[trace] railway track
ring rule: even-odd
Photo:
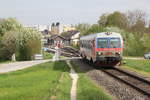
[[[128,72],[124,70],[117,68],[102,69],[104,68],[100,69],[107,74],[111,76],[120,81],[121,81],[126,84],[135,89],[141,93],[149,97],[150,97],[150,81],[143,78],[130,72]],[[61,55],[69,57],[79,57],[80,55],[79,56],[79,51],[77,50],[75,50],[69,47],[64,47],[66,48],[62,48],[61,51]],[[94,65],[89,63],[91,67],[92,66]],[[93,66],[96,67],[98,66]],[[87,61],[86,62],[87,64]]]
[[[121,69],[117,68],[111,68],[113,69],[102,70],[102,71],[115,78],[116,79],[117,79],[132,87],[138,91],[144,94],[144,95],[148,95],[146,96],[150,97],[150,81],[147,80],[143,78],[133,74]]]
[[[102,71],[115,78],[116,79],[117,79],[123,82],[128,85],[147,96],[150,97],[150,81],[147,80],[141,77],[130,72],[128,72],[124,70],[117,68],[110,68],[108,69],[101,69]],[[62,51],[61,54],[68,57],[74,57],[72,56],[76,57],[79,57],[79,51],[73,49],[69,47],[64,47],[66,48],[62,48],[61,51]],[[91,63],[90,65],[92,65]],[[95,65],[94,67],[96,67]]]
[[[141,93],[149,97],[150,97],[150,81],[145,78],[138,75],[134,73],[130,72],[127,71],[119,68],[114,67],[112,68],[113,67],[108,68],[104,68],[104,67],[101,68],[93,64],[92,65],[89,61],[85,61],[83,62],[87,63],[92,67],[97,68],[102,71],[109,75],[110,76],[126,84],[135,89]]]
[[[61,50],[69,53],[76,57],[80,57],[79,51],[74,49],[70,47],[64,47],[66,48],[62,48]]]
[[[74,50],[73,48],[69,47],[64,47],[63,49],[62,47],[60,51],[62,56],[69,57],[80,57],[79,52],[78,50]],[[49,49],[48,52],[53,53],[55,53],[55,49],[53,48],[51,49]]]

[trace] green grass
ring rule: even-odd
[[[43,52],[44,59],[52,59],[52,58],[54,54],[46,52]]]
[[[68,94],[70,93],[71,81],[70,77],[69,76],[69,68],[65,62],[61,61],[62,62],[50,62],[37,65],[31,68],[29,68],[19,71],[12,72],[5,74],[0,74],[0,100],[51,100],[49,99],[53,96],[55,96],[56,100],[70,100],[70,96]],[[64,98],[65,99],[60,99],[60,98]]]
[[[112,100],[113,97],[111,96],[107,93],[106,92],[106,91],[97,85],[88,77],[83,73],[82,73],[77,65],[73,62],[70,63],[74,66],[74,69],[78,72],[79,76],[78,84],[77,93],[77,100]]]
[[[71,79],[69,75],[65,73],[66,74],[63,74],[59,81],[59,83],[60,83],[54,91],[54,97],[56,97],[56,99],[54,100],[70,100],[70,94],[71,86],[72,84]]]
[[[127,68],[126,69],[135,71],[143,75],[149,76],[150,78],[150,60],[131,60],[127,59],[123,61],[127,62],[125,63],[127,64],[123,65],[123,68]]]

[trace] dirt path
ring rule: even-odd
[[[5,73],[18,70],[24,69],[30,67],[32,67],[34,65],[46,62],[50,61],[52,60],[37,60],[33,61],[25,61],[19,62],[15,62],[4,64],[0,64],[0,73]]]
[[[69,66],[71,70],[70,71],[70,75],[72,79],[72,83],[71,92],[71,100],[76,100],[77,95],[76,91],[77,93],[77,87],[78,75],[75,71],[70,63],[70,61],[67,61],[67,63]]]

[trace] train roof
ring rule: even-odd
[[[90,38],[89,39],[91,38],[102,37],[118,37],[122,38],[123,37],[119,34],[121,33],[111,32],[100,32],[102,33],[97,33],[84,36],[80,37],[81,41],[82,40]]]

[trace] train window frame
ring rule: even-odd
[[[115,37],[113,38],[109,38],[109,48],[121,48],[121,39],[118,37],[119,38]],[[119,41],[119,46],[115,47],[111,47],[111,39],[118,39]]]
[[[101,39],[107,39],[107,46],[103,48],[109,48],[109,38],[97,38],[96,41],[96,48],[100,48],[98,45],[98,40]]]

